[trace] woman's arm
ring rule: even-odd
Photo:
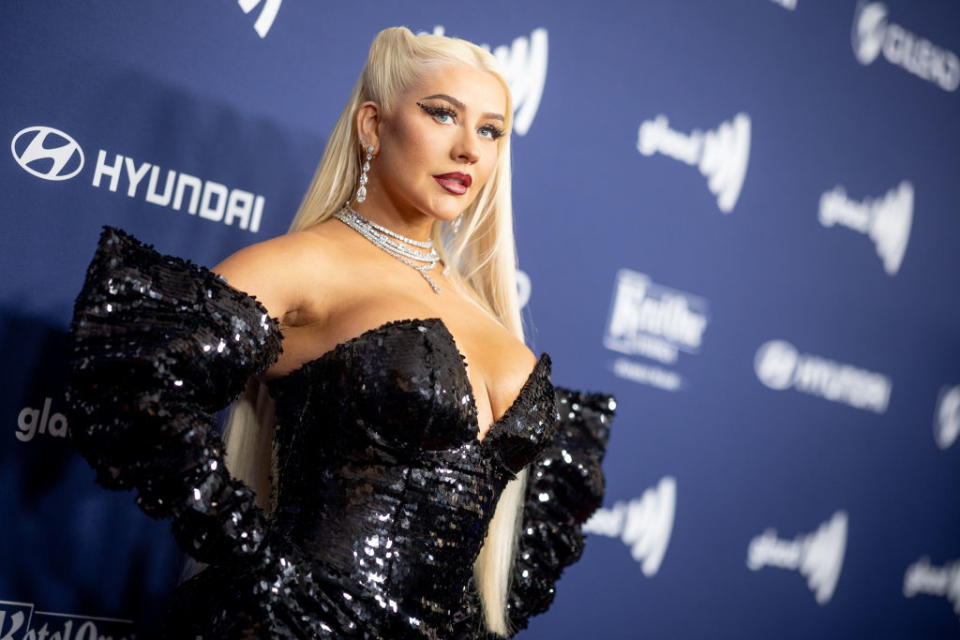
[[[586,392],[557,387],[558,411],[560,415],[557,437],[530,468],[527,486],[524,515],[508,599],[508,616],[515,631],[526,628],[530,617],[546,611],[554,599],[556,584],[565,568],[580,559],[584,545],[583,523],[601,506],[605,490],[605,481],[602,466],[616,405],[614,395]]]
[[[578,391],[556,386],[559,419],[557,436],[529,468],[522,523],[507,599],[507,614],[513,634],[527,627],[530,618],[546,611],[554,599],[557,583],[564,569],[579,559],[584,547],[583,524],[602,503],[605,487],[602,463],[616,406],[615,397],[609,394]],[[454,614],[458,640],[496,639],[500,637],[484,633],[481,618],[482,612],[478,596],[471,581],[462,609]]]
[[[209,270],[172,256],[165,256],[118,229],[105,228],[87,274],[84,286],[76,300],[70,334],[68,400],[74,415],[70,422],[71,438],[97,472],[97,481],[111,489],[139,488],[138,505],[153,517],[174,517],[174,533],[186,551],[203,562],[216,562],[257,550],[262,533],[264,515],[249,506],[250,489],[231,478],[224,467],[219,436],[212,432],[214,414],[238,396],[249,378],[274,362],[282,351],[282,337],[276,322],[256,299],[231,287]]]
[[[225,465],[222,441],[216,431],[215,413],[240,395],[248,380],[274,363],[283,349],[278,323],[259,300],[235,288],[208,269],[159,252],[122,231],[106,227],[76,301],[70,333],[68,397],[70,437],[96,472],[98,482],[110,489],[138,489],[137,504],[152,518],[171,518],[173,533],[181,548],[201,562],[228,567],[237,584],[236,597],[252,610],[281,612],[291,620],[303,620],[302,613],[317,602],[316,590],[299,552],[271,530],[267,516],[255,503],[252,489],[230,476]],[[283,309],[283,300],[274,297],[275,308]]]

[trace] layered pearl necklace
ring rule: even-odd
[[[348,225],[381,249],[418,271],[427,281],[435,293],[440,294],[440,290],[426,272],[434,268],[438,262],[442,262],[432,240],[424,241],[418,241],[399,234],[366,218],[346,205],[332,216]],[[429,251],[419,251],[403,245],[401,242],[423,249],[429,249]],[[443,274],[449,273],[449,266],[444,265]],[[420,262],[425,264],[415,264]]]

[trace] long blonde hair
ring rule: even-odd
[[[522,342],[523,331],[516,284],[516,256],[511,203],[510,131],[512,123],[512,100],[498,60],[489,52],[466,40],[427,34],[415,35],[406,27],[395,27],[382,30],[373,40],[366,63],[333,130],[312,181],[287,232],[299,231],[329,218],[349,200],[358,183],[362,158],[355,117],[360,104],[368,100],[378,103],[388,115],[399,96],[433,66],[454,63],[466,64],[493,74],[502,84],[507,96],[505,134],[499,140],[496,167],[474,202],[462,213],[462,228],[455,235],[439,220],[432,225],[431,236],[443,261],[453,267],[447,277]],[[252,377],[245,393],[232,405],[225,432],[228,470],[256,490],[258,504],[269,513],[276,504],[276,487],[270,488],[275,462],[273,439],[275,418],[272,403],[264,385]],[[483,609],[483,620],[488,631],[501,635],[511,634],[506,613],[506,602],[518,534],[521,521],[527,472],[525,468],[503,491],[474,568],[474,581]]]

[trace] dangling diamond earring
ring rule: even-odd
[[[366,160],[363,165],[361,174],[359,180],[360,185],[356,195],[357,202],[363,202],[366,198],[366,189],[365,185],[368,181],[367,177],[367,173],[370,168],[370,161],[373,157],[374,146],[371,145],[367,147]]]
[[[454,220],[451,225],[452,230],[454,233],[458,233],[460,229],[462,221],[463,214],[461,212]]]

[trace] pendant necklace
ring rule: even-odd
[[[440,290],[426,272],[434,268],[438,262],[442,262],[432,240],[420,241],[409,238],[384,227],[366,218],[346,205],[332,216],[346,224],[386,252],[419,272],[429,284],[435,293],[440,294]],[[429,251],[419,251],[403,245],[401,242],[423,249],[429,249]],[[449,273],[449,266],[444,265],[443,274]],[[420,262],[425,264],[415,264]]]

